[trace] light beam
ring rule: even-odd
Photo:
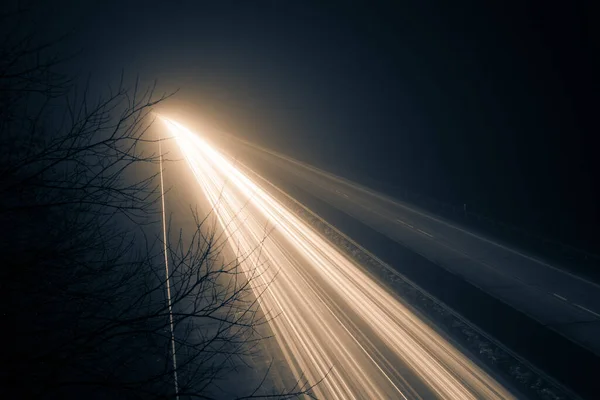
[[[352,260],[268,193],[205,141],[177,122],[163,118],[176,140],[201,188],[208,199],[240,260],[242,266],[254,279],[261,292],[260,303],[266,310],[274,310],[281,315],[269,322],[289,366],[298,380],[303,374],[312,384],[329,375],[314,390],[317,397],[328,399],[363,399],[420,398],[419,393],[405,376],[409,370],[437,397],[447,399],[509,399],[515,397],[487,373],[458,350],[370,277]],[[271,224],[276,229],[265,239],[265,223]]]

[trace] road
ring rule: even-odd
[[[513,393],[431,327],[398,298],[383,287],[327,239],[292,212],[275,196],[273,190],[252,179],[232,161],[181,125],[167,121],[170,131],[175,134],[179,146],[195,176],[198,186],[209,201],[259,299],[262,310],[272,317],[270,324],[282,352],[296,379],[306,378],[316,385],[314,392],[319,399],[424,399],[433,398],[456,399],[508,399],[517,397]]]
[[[360,185],[275,152],[238,140],[227,142],[226,147],[238,158],[259,157],[271,164],[268,169],[278,171],[304,190],[439,265],[517,310],[595,353],[600,355],[600,285],[570,273],[547,262],[468,230],[416,207],[391,198]]]

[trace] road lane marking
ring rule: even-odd
[[[433,237],[434,236],[429,233],[417,228],[417,232],[418,231],[421,233],[433,238]]]
[[[411,228],[415,229],[414,226],[407,223],[399,219],[396,219],[396,221],[402,224]],[[433,238],[433,235],[427,232],[420,229],[416,228],[417,231],[428,236]]]
[[[597,313],[585,307],[575,303],[573,303],[575,306],[587,312],[592,314],[598,318],[600,318],[600,314]]]
[[[552,293],[554,296],[566,302],[567,300],[566,298],[555,293]]]
[[[346,198],[348,198],[350,197],[346,194],[336,189],[335,192],[341,195]]]
[[[554,296],[564,301],[577,307],[582,310],[587,312],[597,317],[598,318],[600,318],[600,314],[597,313],[585,307],[578,304],[569,302],[566,298],[555,293],[552,293]]]
[[[396,219],[396,221],[404,225],[414,229],[414,226],[403,221],[399,219]]]

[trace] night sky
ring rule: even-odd
[[[600,220],[595,169],[600,170],[595,143],[598,131],[599,86],[598,19],[588,4],[577,2],[495,2],[427,1],[378,3],[285,1],[249,2],[146,1],[123,4],[100,1],[81,5],[76,2],[55,2],[39,12],[39,25],[56,32],[73,31],[73,35],[64,44],[66,51],[81,51],[68,68],[100,85],[114,83],[123,69],[130,78],[138,74],[145,83],[157,78],[161,89],[181,91],[166,107],[218,126],[240,136],[335,172],[366,182],[374,180],[389,188],[406,188],[460,205],[467,203],[470,208],[594,251],[600,238],[595,228]]]

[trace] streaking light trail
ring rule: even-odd
[[[280,314],[269,323],[296,379],[304,375],[313,384],[327,376],[314,390],[317,397],[325,399],[405,399],[435,397],[446,399],[509,399],[515,397],[488,374],[465,356],[363,271],[331,243],[295,215],[209,144],[177,122],[162,118],[175,137],[178,144],[217,217],[242,265],[255,278],[256,290],[261,292],[260,303],[263,308]],[[265,238],[265,227],[267,223],[274,227],[273,232]]]

